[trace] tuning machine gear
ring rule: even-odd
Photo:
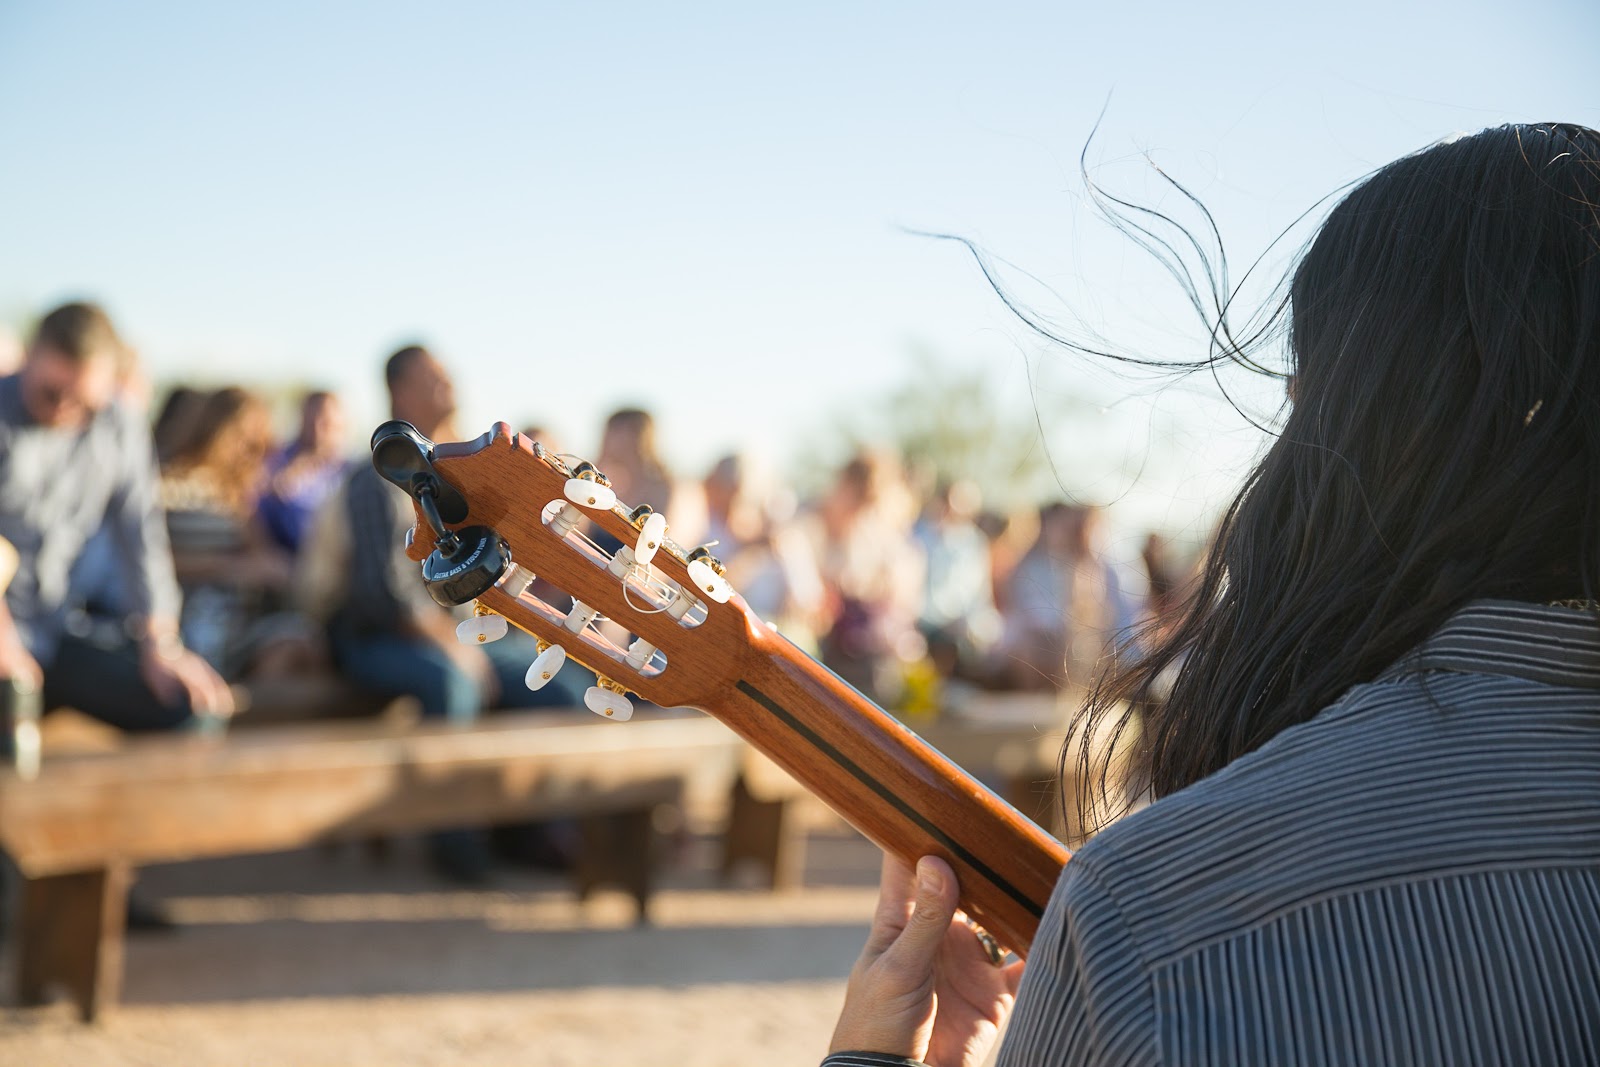
[[[711,554],[709,546],[702,546],[693,550],[687,557],[688,576],[698,592],[704,594],[707,599],[719,604],[725,603],[731,598],[733,590],[725,575],[725,568],[721,561]]]
[[[573,476],[566,481],[563,490],[567,499],[583,507],[598,510],[608,510],[616,504],[616,494],[610,485],[609,479],[592,464],[586,461],[577,465],[573,470]]]

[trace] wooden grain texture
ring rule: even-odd
[[[121,984],[126,902],[130,873],[126,864],[112,863],[90,869],[24,882],[17,963],[19,1000],[25,1004],[45,1003],[54,989],[62,989],[74,1000],[84,1021],[94,1021],[118,1001]]]
[[[0,844],[25,878],[18,954],[18,992],[25,1001],[43,1000],[53,988],[65,988],[88,1021],[116,1002],[120,985],[123,923],[129,870],[139,864],[302,847],[318,841],[550,816],[577,816],[582,840],[575,877],[581,894],[603,884],[618,883],[635,897],[643,921],[650,898],[657,810],[682,804],[686,786],[728,790],[745,747],[720,724],[697,714],[651,713],[627,730],[578,710],[503,715],[467,728],[437,723],[401,730],[384,723],[339,723],[282,727],[215,738],[162,736],[133,739],[116,751],[49,760],[36,780],[0,771]]]
[[[704,621],[690,627],[663,612],[645,613],[606,567],[607,558],[572,537],[558,538],[541,519],[546,504],[561,500],[568,472],[501,423],[476,441],[436,446],[434,467],[469,503],[464,525],[488,525],[504,538],[516,563],[621,624],[665,653],[665,669],[645,675],[620,662],[621,652],[589,631],[579,636],[562,627],[567,604],[551,605],[495,587],[479,602],[544,641],[561,643],[572,657],[657,704],[698,707],[721,719],[879,845],[908,860],[934,853],[953,863],[961,884],[963,907],[1009,947],[1024,955],[1068,853],[1059,842],[758,619],[738,595],[725,604],[706,603]],[[621,502],[610,511],[584,511],[601,528],[627,545],[638,537]],[[655,572],[692,590],[681,547],[669,544],[655,557]],[[420,562],[432,547],[421,513],[410,555]]]
[[[0,843],[29,879],[93,869],[113,858],[133,865],[300,847],[321,840],[521,818],[629,810],[658,801],[688,780],[713,776],[725,787],[735,775],[741,746],[720,724],[700,716],[674,715],[628,724],[633,730],[570,711],[508,715],[470,729],[430,726],[391,735],[373,724],[328,724],[233,735],[218,744],[202,739],[149,738],[132,742],[118,753],[50,762],[34,782],[0,772]]]

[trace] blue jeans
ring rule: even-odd
[[[444,650],[426,639],[335,631],[330,635],[333,653],[341,673],[356,686],[386,696],[410,695],[421,701],[423,717],[470,723],[491,705],[476,679],[456,666]],[[534,692],[525,687],[525,672],[538,652],[533,637],[515,629],[501,640],[479,646],[490,660],[500,691],[492,706],[501,708],[582,707],[585,688],[594,684],[594,675],[572,661],[542,689]]]

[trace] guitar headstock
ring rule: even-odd
[[[380,474],[407,491],[416,506],[417,522],[407,546],[408,557],[423,564],[423,578],[435,600],[448,605],[476,602],[478,615],[457,630],[463,641],[489,641],[508,632],[502,619],[536,637],[542,651],[529,670],[528,683],[537,689],[570,655],[602,679],[585,700],[596,713],[620,719],[630,716],[629,691],[662,706],[702,706],[735,684],[740,656],[751,647],[762,624],[722,576],[720,563],[703,548],[690,550],[671,541],[665,516],[618,502],[603,473],[586,463],[570,463],[499,423],[473,442],[434,445],[404,422],[381,425],[372,438],[373,461]],[[611,619],[634,637],[623,648],[596,627],[599,618]],[[536,576],[566,595],[553,604],[528,592]],[[583,531],[590,523],[622,544],[615,553],[606,551]]]

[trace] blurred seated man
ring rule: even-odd
[[[420,702],[424,717],[465,723],[490,707],[582,707],[584,690],[594,678],[572,662],[539,691],[528,690],[523,678],[538,650],[531,636],[514,628],[505,638],[483,645],[463,645],[454,634],[458,621],[471,616],[471,607],[449,611],[434,602],[423,587],[419,567],[404,554],[404,537],[416,517],[410,497],[378,475],[370,462],[359,462],[332,503],[342,504],[348,532],[343,587],[337,593],[328,632],[335,661],[346,678],[357,686],[385,696],[411,695]],[[406,420],[431,440],[453,440],[454,385],[440,362],[424,348],[411,345],[395,353],[385,366],[392,418]],[[456,881],[479,885],[489,877],[490,853],[486,839],[474,830],[438,831],[430,837],[431,861],[440,873]],[[538,864],[564,862],[563,850],[542,827],[521,827],[496,834],[496,844],[507,858]]]
[[[380,477],[368,461],[356,464],[343,491],[349,536],[347,577],[329,626],[335,661],[348,679],[363,688],[387,695],[412,695],[421,702],[424,716],[469,722],[485,707],[580,706],[587,683],[578,667],[571,665],[539,692],[528,690],[523,675],[537,652],[531,638],[517,629],[496,643],[467,646],[456,640],[455,626],[470,613],[470,607],[453,612],[438,606],[424,590],[418,566],[404,555],[404,536],[415,520],[412,502],[402,491]],[[452,381],[439,361],[422,346],[409,346],[393,354],[385,367],[392,417],[409,422],[431,440],[454,439],[455,396]]]
[[[195,712],[225,715],[233,711],[228,687],[204,661],[183,647],[177,628],[179,597],[157,487],[149,431],[139,418],[114,399],[123,346],[106,314],[93,304],[71,303],[52,310],[38,325],[18,373],[0,379],[0,535],[17,550],[16,573],[0,605],[0,677],[43,686],[45,707],[69,706],[128,730],[165,729],[186,724]],[[90,539],[104,522],[108,526],[126,581],[126,615],[81,633],[68,626],[71,570]]]

